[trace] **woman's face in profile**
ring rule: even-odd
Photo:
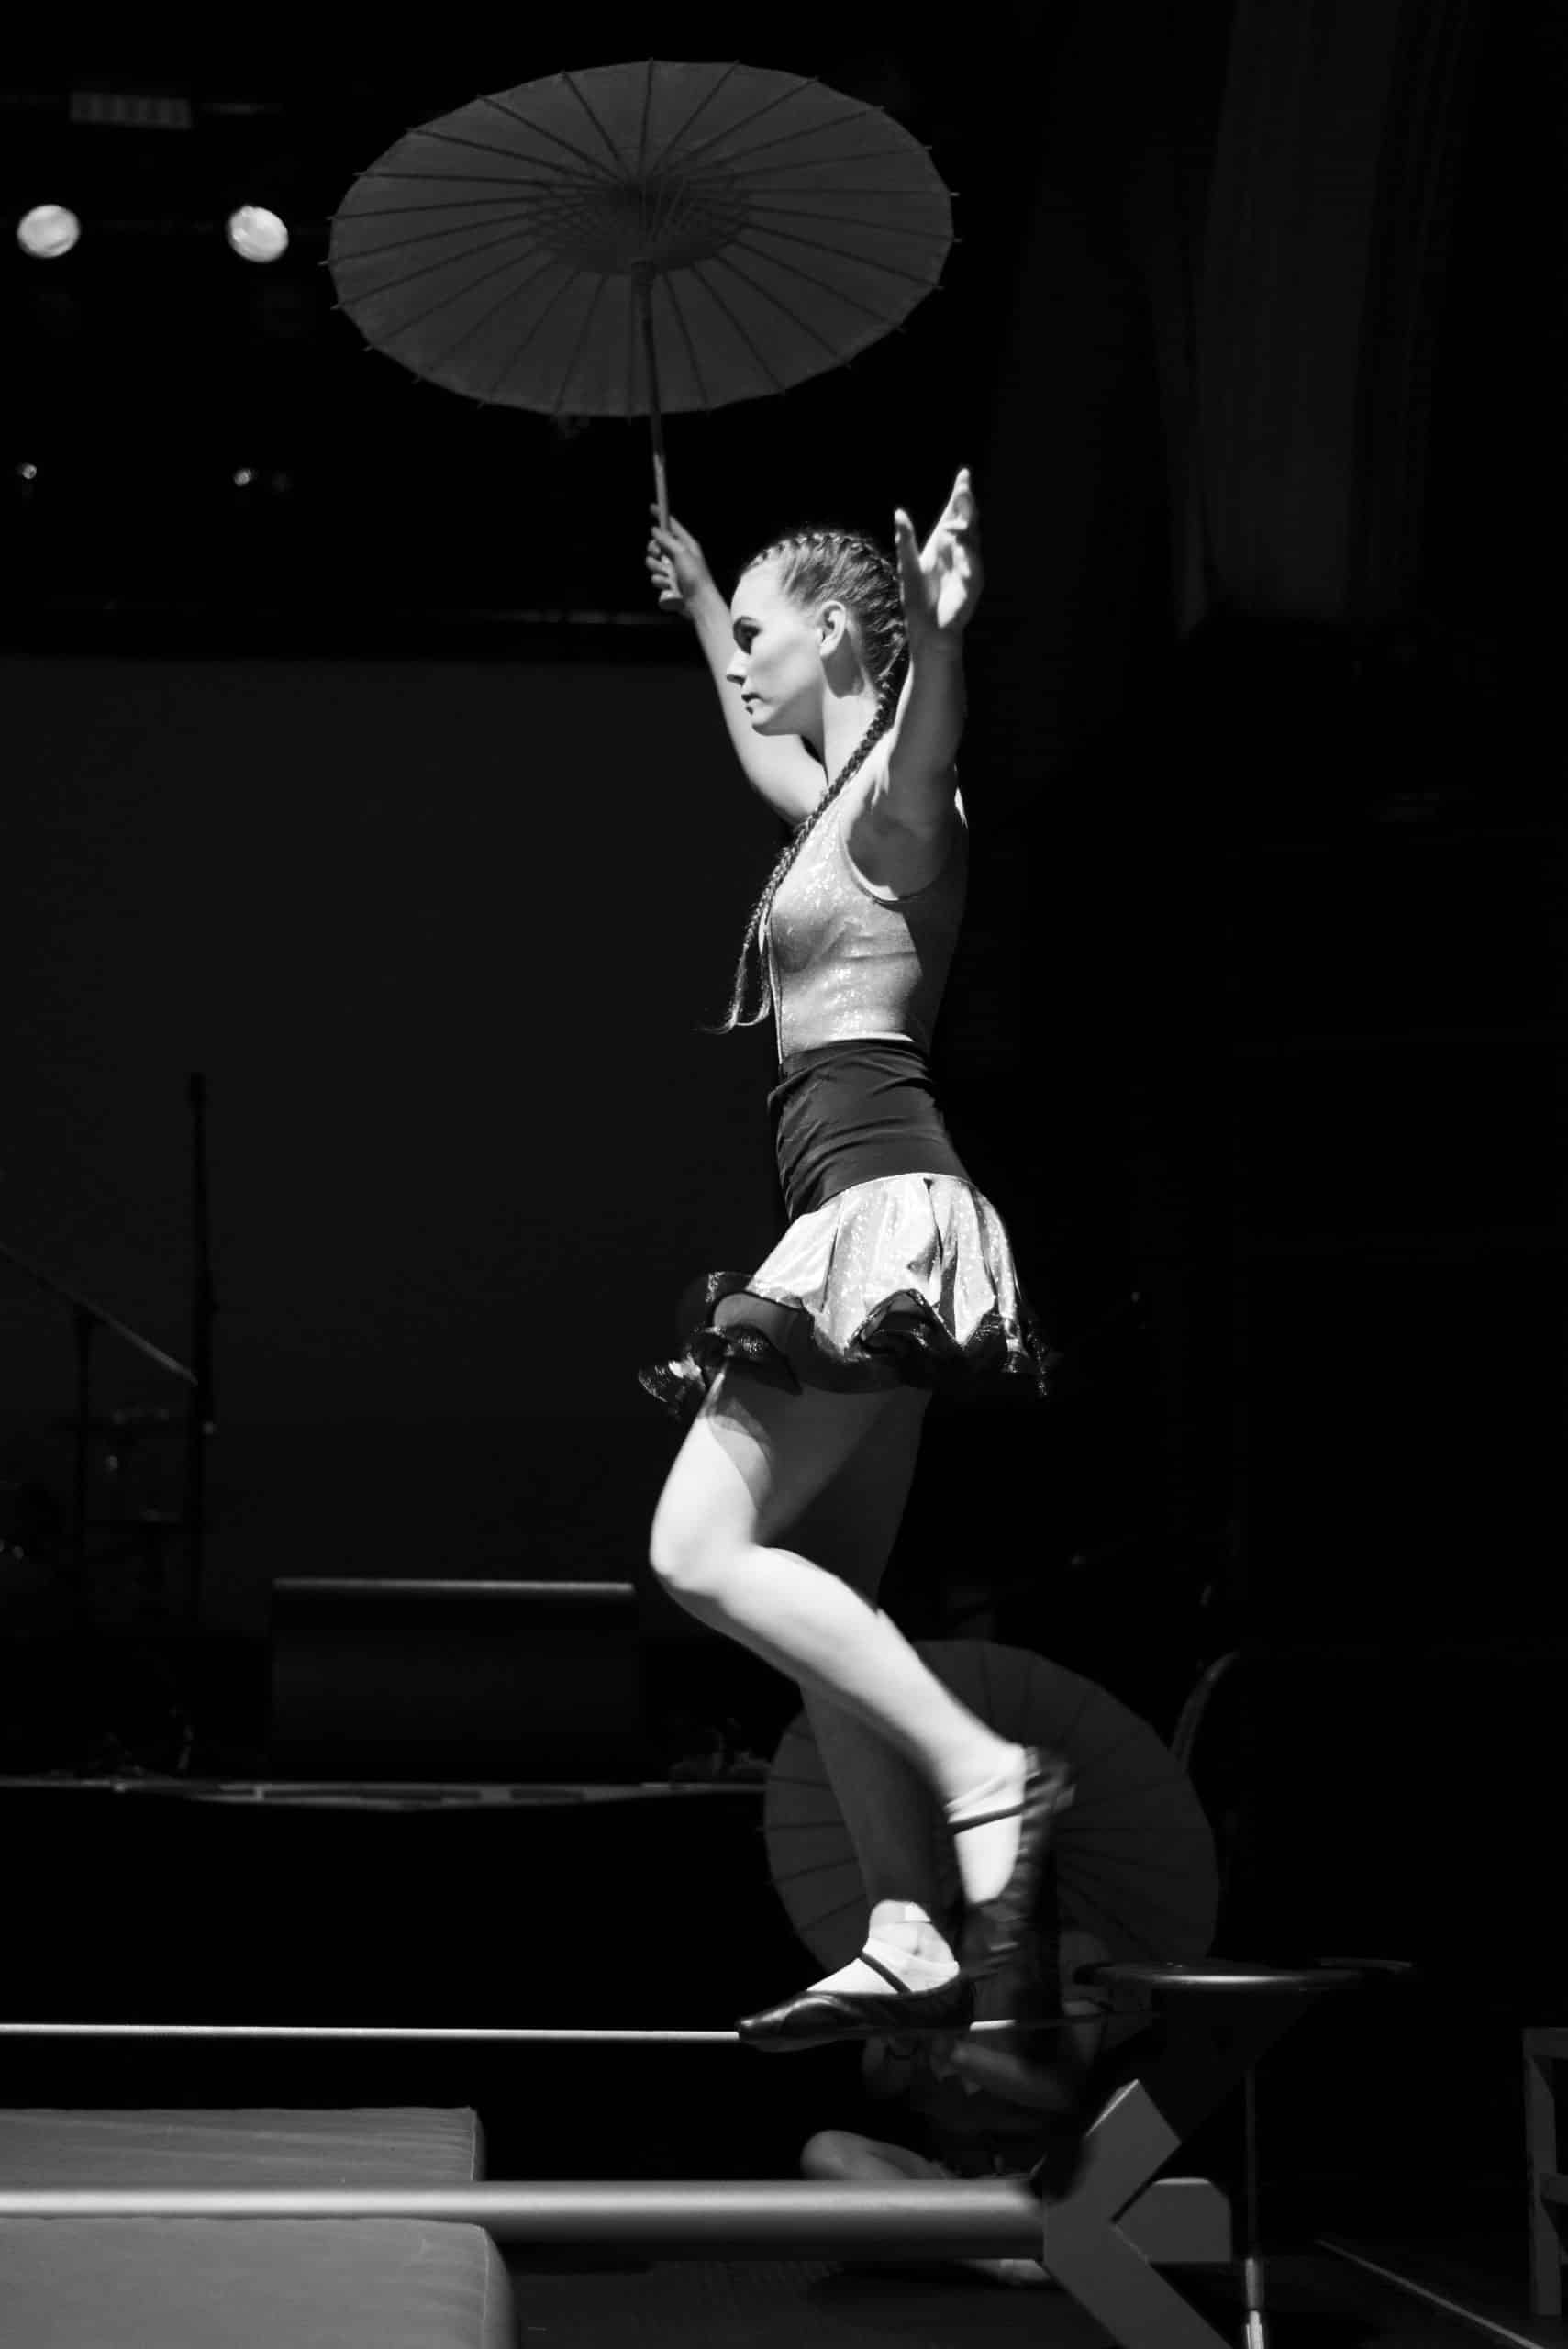
[[[740,580],[729,607],[735,649],[725,674],[727,682],[743,696],[754,731],[765,734],[805,734],[819,724],[822,690],[822,653],[819,626],[779,584],[776,566],[765,563],[746,572]]]

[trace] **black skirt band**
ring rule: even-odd
[[[812,1212],[851,1186],[892,1175],[929,1173],[970,1180],[936,1102],[927,1056],[915,1043],[891,1039],[858,1039],[790,1054],[783,1062],[767,1102],[780,1182],[789,1219]]]

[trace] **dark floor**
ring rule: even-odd
[[[1474,2321],[1465,2327],[1473,2340],[1519,2338],[1550,2349],[1568,2341],[1568,2331],[1562,2320],[1529,2316],[1529,2286],[1523,2196],[1513,2222],[1451,2226],[1438,2235],[1411,2227],[1382,2230],[1373,2225],[1353,2234],[1335,2232],[1322,2239],[1348,2271],[1376,2280],[1378,2270],[1390,2272],[1439,2300],[1458,2303]]]
[[[682,2349],[795,2348],[806,2337],[819,2349],[897,2343],[897,2349],[973,2349],[984,2343],[1033,2343],[1036,2349],[1104,2349],[1108,2337],[1096,2321],[1054,2287],[1010,2288],[960,2269],[841,2267],[821,2263],[773,2261],[655,2264],[645,2269],[594,2274],[550,2272],[510,2261],[524,2343],[557,2337],[580,2349],[623,2349],[623,2343],[680,2342]],[[1490,2332],[1365,2274],[1327,2251],[1279,2255],[1265,2269],[1266,2323],[1270,2349],[1457,2349],[1489,2338],[1553,2345],[1568,2338],[1562,2326],[1508,2317],[1505,2333]],[[1228,2343],[1241,2343],[1243,2314],[1237,2281],[1229,2277],[1184,2275],[1167,2278]]]
[[[1487,2340],[1564,2349],[1568,2330],[1560,2321],[1530,2318],[1525,2201],[1511,2177],[1452,2182],[1445,2193],[1427,2180],[1401,2188],[1389,2164],[1382,2191],[1365,2170],[1334,2176],[1295,2171],[1270,2179],[1262,2219],[1268,2349],[1440,2349]],[[593,2273],[520,2254],[510,2258],[524,2343],[556,2335],[585,2349],[670,2338],[695,2349],[743,2340],[760,2349],[811,2337],[815,2349],[896,2339],[898,2349],[948,2349],[987,2341],[1033,2343],[1051,2349],[1103,2349],[1107,2337],[1095,2321],[1051,2284],[1013,2288],[962,2267],[777,2261],[643,2264],[628,2258]],[[1165,2270],[1166,2278],[1223,2337],[1241,2349],[1244,2320],[1239,2271]],[[1221,2174],[1222,2165],[1188,2159],[1172,2165],[1186,2174]],[[789,2174],[784,2159],[769,2164],[769,2174]]]

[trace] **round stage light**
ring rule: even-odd
[[[32,207],[17,224],[17,238],[23,250],[37,259],[58,259],[70,252],[80,239],[81,221],[68,207],[50,204]]]
[[[270,262],[280,259],[290,242],[287,228],[278,215],[263,207],[244,205],[230,215],[227,227],[228,239],[234,250],[246,260],[255,262]]]

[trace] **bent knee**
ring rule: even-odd
[[[656,1514],[649,1543],[649,1564],[653,1574],[674,1598],[715,1597],[734,1568],[735,1545],[716,1534],[712,1529],[688,1524]]]
[[[800,2167],[804,2176],[827,2180],[838,2180],[856,2176],[855,2153],[862,2142],[840,2131],[829,2130],[817,2132],[806,2142],[800,2154]]]
[[[672,1469],[655,1508],[649,1541],[649,1561],[653,1573],[676,1598],[709,1596],[729,1578],[759,1531],[757,1507],[743,1470],[706,1421],[698,1418]]]
[[[881,2182],[896,2178],[912,2179],[940,2176],[938,2166],[907,2148],[844,2131],[831,2130],[817,2132],[801,2150],[800,2165],[804,2176],[832,2182]]]

